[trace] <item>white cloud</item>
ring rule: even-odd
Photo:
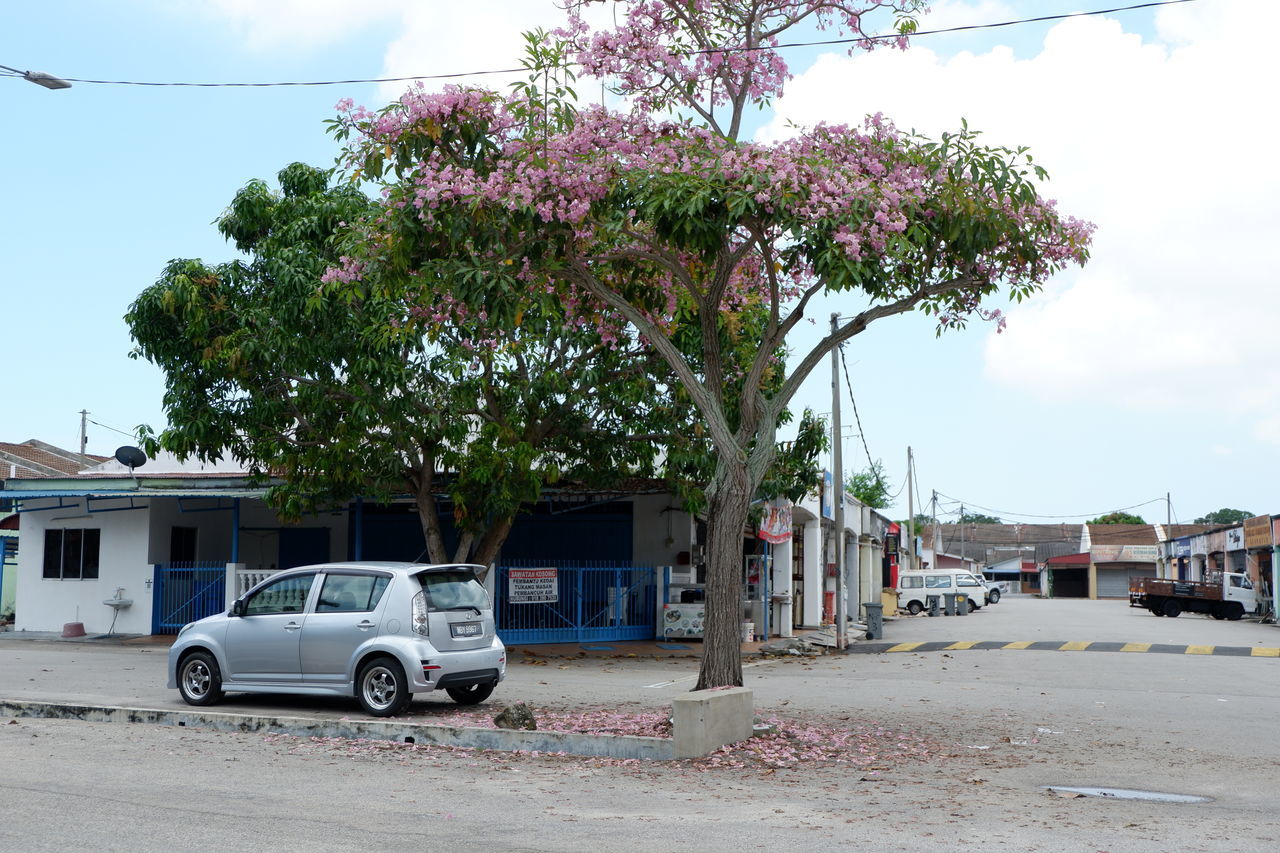
[[[524,52],[522,33],[540,27],[551,29],[563,23],[563,15],[553,4],[528,0],[483,0],[477,3],[461,3],[447,2],[415,3],[405,10],[402,33],[386,50],[382,77],[397,77],[497,70],[518,67]],[[450,80],[425,81],[431,89],[447,83],[474,85],[501,90],[521,75],[482,75]],[[382,85],[380,93],[385,100],[393,100],[405,90],[405,84]]]
[[[1125,31],[1121,21],[1097,17],[1071,19],[1053,26],[1038,53],[1020,61],[1008,47],[942,58],[919,43],[908,52],[882,50],[850,58],[827,55],[792,83],[762,138],[784,135],[783,122],[856,121],[866,112],[883,111],[900,125],[936,134],[966,117],[992,144],[1028,145],[1053,176],[1045,194],[1059,199],[1063,210],[1099,224],[1093,259],[1084,270],[1063,275],[1039,296],[1009,311],[1009,331],[988,341],[985,354],[987,379],[1036,396],[1140,410],[1194,400],[1255,422],[1254,437],[1280,443],[1280,379],[1272,378],[1280,357],[1280,339],[1269,327],[1280,306],[1269,249],[1280,214],[1280,171],[1271,166],[1270,148],[1280,133],[1280,113],[1272,108],[1280,64],[1272,39],[1280,24],[1280,3],[1224,2],[1166,10],[1157,18],[1158,44]]]
[[[405,14],[412,7],[421,5],[422,0],[267,0],[200,0],[195,6],[203,14],[226,22],[243,37],[250,49],[265,50],[286,47],[297,50],[311,50],[323,47],[349,36],[351,32],[380,20]],[[430,0],[442,4],[444,0]]]

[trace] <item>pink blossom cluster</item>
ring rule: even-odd
[[[321,277],[321,281],[325,283],[349,283],[360,280],[366,267],[365,262],[344,255],[340,257],[338,266],[329,268]]]
[[[726,3],[721,0],[632,0],[615,28],[593,32],[583,16],[586,7],[599,0],[582,0],[568,5],[568,24],[553,33],[567,41],[574,59],[588,75],[617,82],[618,92],[631,98],[640,110],[661,110],[678,100],[699,102],[706,113],[734,100],[761,101],[779,97],[790,74],[779,48],[779,35],[808,20],[821,29],[835,26],[854,35],[856,48],[869,50],[880,43],[863,37],[863,16],[872,11],[887,8],[911,13],[921,7],[921,2],[875,3],[864,0],[759,0],[749,3]],[[901,37],[892,43],[905,48],[906,40]]]

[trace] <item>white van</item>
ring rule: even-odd
[[[928,607],[927,596],[938,595],[940,607],[944,600],[940,597],[946,594],[965,594],[967,602],[968,612],[972,613],[987,603],[985,585],[976,576],[964,571],[942,569],[936,570],[904,572],[900,574],[897,588],[899,609],[904,609],[913,615],[918,614]]]

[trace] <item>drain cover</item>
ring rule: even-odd
[[[1150,801],[1181,804],[1210,802],[1211,798],[1202,796],[1113,788],[1050,786],[1045,786],[1046,790],[1057,793],[1072,793],[1084,796],[1100,798]]]

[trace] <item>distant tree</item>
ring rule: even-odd
[[[1228,525],[1241,523],[1246,519],[1255,515],[1247,511],[1223,508],[1195,519],[1193,523],[1200,524]]]
[[[845,484],[846,491],[866,506],[876,509],[882,509],[889,505],[889,495],[890,483],[884,478],[882,461],[877,459],[867,468],[848,477]]]
[[[1089,524],[1104,525],[1113,524],[1146,524],[1145,520],[1139,516],[1123,512],[1117,511],[1099,517],[1086,522]]]
[[[935,518],[923,513],[916,513],[914,517],[914,521],[910,522],[905,519],[896,522],[905,530],[909,523],[913,523],[917,533],[925,527],[934,524]]]
[[[962,512],[960,522],[964,524],[1003,524],[1002,520],[997,517],[976,513],[968,513]]]

